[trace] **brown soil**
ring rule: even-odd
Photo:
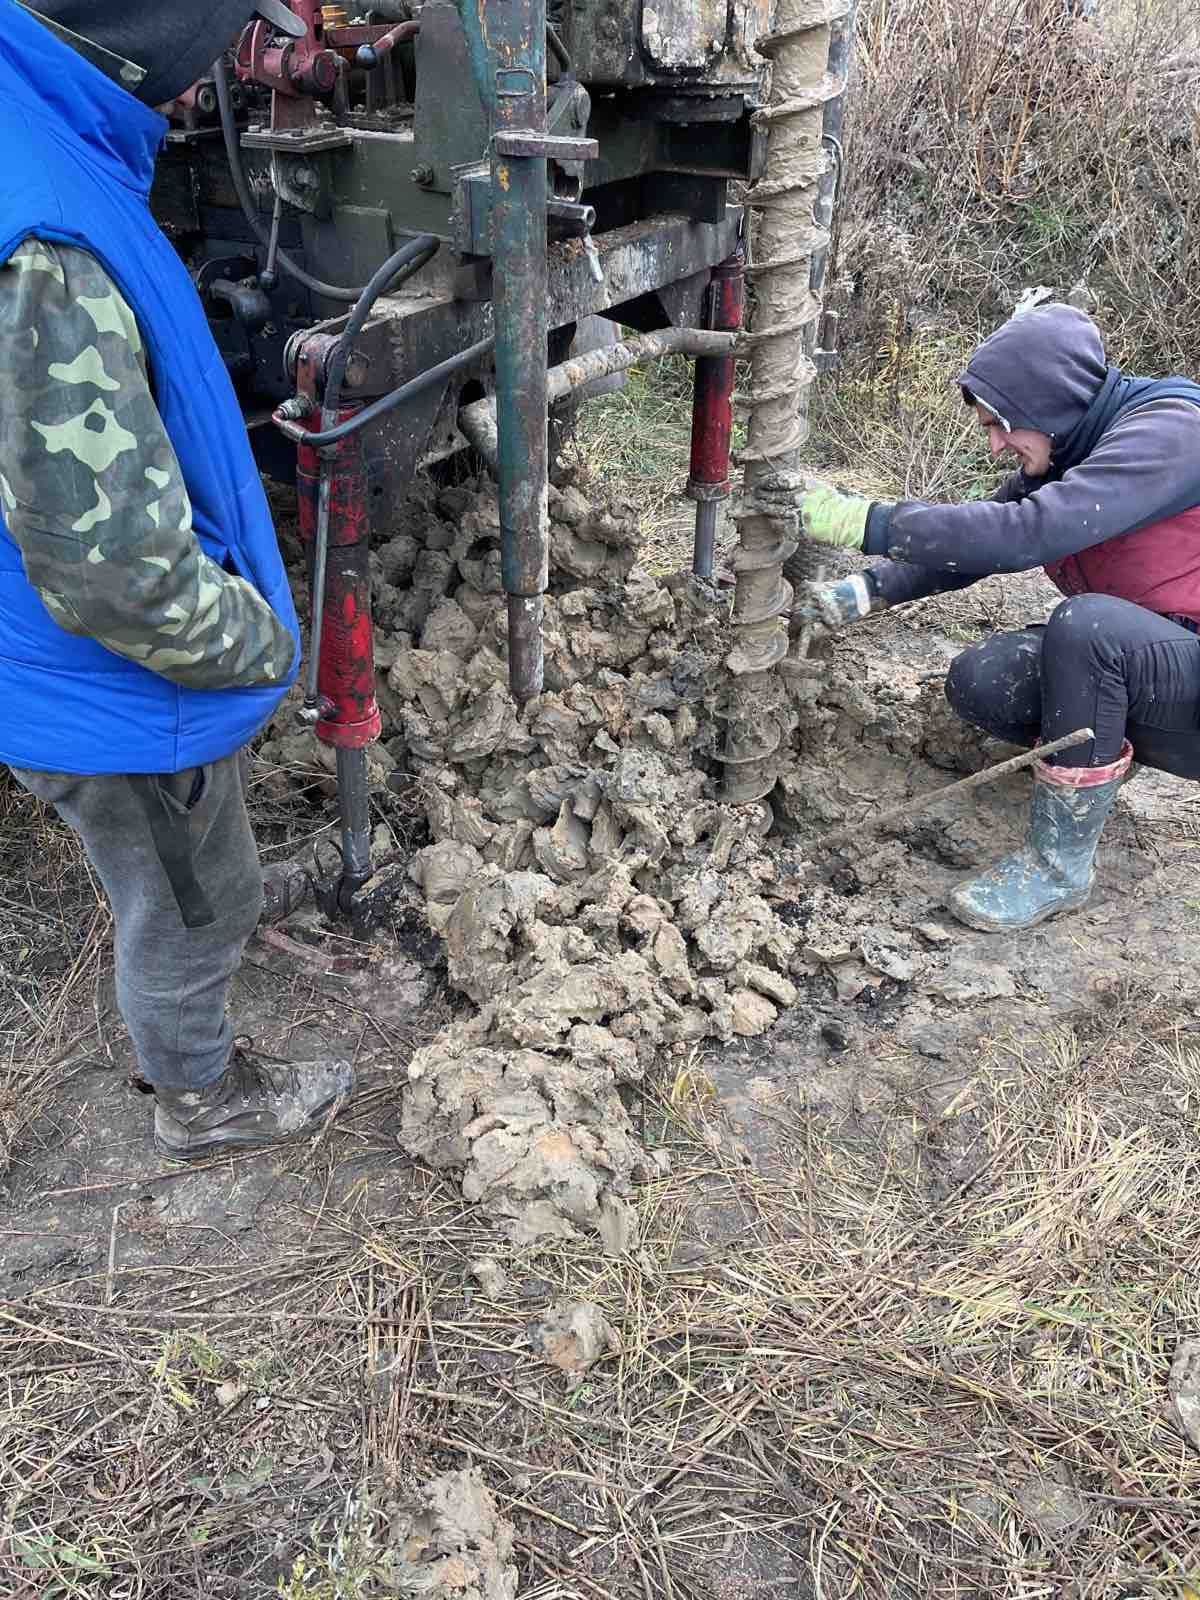
[[[1046,595],[1031,581],[981,589],[869,624],[829,647],[826,687],[803,713],[807,755],[762,892],[793,937],[795,1002],[761,1035],[665,1042],[611,1093],[645,1161],[625,1198],[637,1227],[607,1255],[594,1233],[516,1243],[445,1174],[404,1153],[411,1059],[477,1013],[449,984],[438,944],[401,904],[391,933],[357,946],[309,913],[251,948],[234,1000],[241,1028],[269,1049],[353,1054],[363,1090],[341,1123],[305,1145],[179,1172],[154,1158],[146,1100],[128,1084],[129,1052],[107,1000],[106,914],[71,840],[14,791],[4,790],[0,832],[11,916],[3,935],[7,1056],[0,1087],[4,1204],[0,1217],[0,1593],[160,1600],[283,1593],[297,1600],[403,1592],[395,1555],[433,1500],[420,1486],[444,1472],[476,1466],[514,1536],[520,1595],[528,1600],[771,1600],[778,1596],[1117,1596],[1178,1591],[1200,1579],[1200,1460],[1171,1409],[1168,1380],[1177,1345],[1200,1328],[1198,929],[1190,856],[1196,838],[1194,790],[1148,773],[1125,789],[1101,849],[1098,891],[1086,911],[1013,939],[964,932],[940,910],[945,888],[1019,835],[1028,780],[1016,777],[814,868],[813,836],[859,813],[932,788],[995,754],[960,736],[937,709],[932,675],[981,627],[1045,614]],[[259,765],[260,837],[279,855],[330,823],[322,775]],[[532,1349],[529,1329],[562,1301],[592,1305],[616,1334],[577,1383]],[[427,844],[425,808],[380,790],[379,819],[401,856]],[[488,1526],[486,1582],[503,1594],[505,1530]]]

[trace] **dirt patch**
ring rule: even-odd
[[[689,841],[672,804],[644,801],[668,842],[655,860],[637,826],[621,825],[621,848],[646,859],[580,892],[604,867],[560,879],[537,859],[492,859],[489,827],[555,830],[563,800],[532,818],[491,812],[502,754],[431,763],[373,801],[395,856],[447,845],[479,852],[460,879],[433,853],[396,913],[403,936],[362,944],[308,914],[287,924],[288,946],[253,944],[234,999],[240,1026],[278,1054],[351,1054],[363,1089],[341,1124],[311,1143],[180,1172],[159,1164],[105,991],[106,917],[69,838],[10,793],[0,823],[11,885],[40,870],[20,909],[45,969],[19,978],[32,1017],[6,989],[11,1140],[0,1224],[0,1366],[7,1381],[0,1475],[2,1588],[109,1600],[369,1595],[429,1507],[422,1485],[473,1470],[515,1533],[510,1565],[532,1599],[776,1600],[778,1595],[1000,1596],[1195,1586],[1200,1465],[1185,1424],[1198,1305],[1195,1121],[1200,1104],[1192,790],[1145,773],[1124,790],[1101,847],[1099,890],[1087,911],[1011,940],[959,930],[941,908],[946,888],[1018,836],[1028,792],[1019,778],[810,867],[816,834],[944,782],[990,755],[942,718],[935,674],[996,613],[972,594],[870,624],[836,643],[824,681],[794,708],[811,782],[782,796],[778,836],[734,832],[727,863],[712,863],[722,825]],[[254,772],[266,848],[285,857],[330,827],[326,772],[271,763]],[[578,1380],[542,1360],[533,1330],[563,1304],[589,1306],[615,1336]],[[728,958],[742,923],[719,915],[730,894],[761,898],[770,939]],[[617,1253],[597,1248],[607,1198],[630,1223]],[[667,1038],[671,1008],[704,1016],[704,1035]],[[1011,586],[1011,623],[1039,613],[1039,593]],[[763,1002],[776,1014],[764,1033],[734,1026]],[[608,627],[621,586],[606,584],[595,614]],[[617,758],[600,745],[593,764],[611,781]],[[474,1174],[490,1212],[461,1190]],[[431,1047],[453,1064],[425,1076]],[[436,1103],[405,1124],[427,1086]]]

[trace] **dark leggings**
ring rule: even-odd
[[[952,707],[963,719],[1008,742],[1032,746],[1040,736],[1047,743],[1084,726],[1095,729],[1095,740],[1053,758],[1058,766],[1100,766],[1116,761],[1125,738],[1131,741],[1138,762],[1189,779],[1200,778],[1200,637],[1166,618],[1127,601],[1091,593],[1067,599],[1056,608],[1047,624],[999,634],[957,656],[948,673],[945,692]]]

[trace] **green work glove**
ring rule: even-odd
[[[809,582],[798,586],[791,615],[793,622],[809,623],[831,631],[863,619],[875,611],[884,609],[884,601],[872,591],[863,574],[856,574],[835,582]]]
[[[807,489],[800,498],[799,507],[803,528],[808,537],[815,542],[844,549],[859,550],[863,548],[871,502],[861,497],[846,495],[826,486],[818,485]]]

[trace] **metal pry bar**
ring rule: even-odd
[[[1082,728],[1048,744],[1039,746],[941,788],[918,800],[902,802],[877,813],[852,826],[833,831],[813,841],[812,846],[824,850],[851,843],[893,822],[907,820],[933,807],[950,796],[963,794],[997,779],[1032,765],[1037,761],[1087,742],[1095,737],[1092,728]]]

